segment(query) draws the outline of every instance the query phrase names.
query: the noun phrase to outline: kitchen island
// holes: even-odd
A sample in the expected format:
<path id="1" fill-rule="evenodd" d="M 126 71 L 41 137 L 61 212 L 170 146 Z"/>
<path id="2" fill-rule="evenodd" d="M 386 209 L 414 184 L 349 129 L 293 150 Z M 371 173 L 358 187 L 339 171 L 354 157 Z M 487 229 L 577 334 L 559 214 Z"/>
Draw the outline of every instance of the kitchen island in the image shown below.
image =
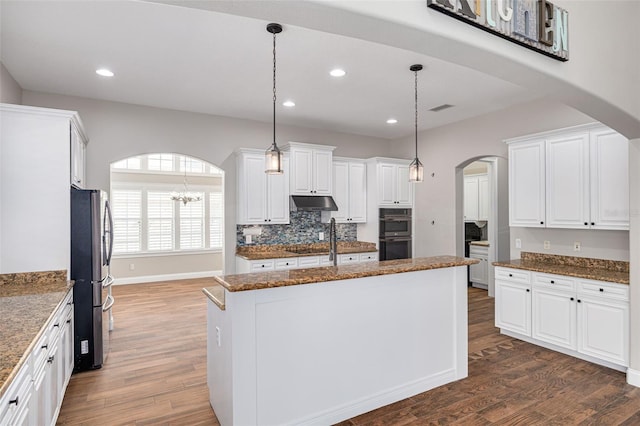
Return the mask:
<path id="1" fill-rule="evenodd" d="M 207 377 L 211 404 L 222 425 L 332 424 L 467 376 L 467 266 L 478 261 L 452 256 L 433 257 L 216 277 L 214 285 L 203 290 L 209 299 L 207 317 L 208 334 Z"/>

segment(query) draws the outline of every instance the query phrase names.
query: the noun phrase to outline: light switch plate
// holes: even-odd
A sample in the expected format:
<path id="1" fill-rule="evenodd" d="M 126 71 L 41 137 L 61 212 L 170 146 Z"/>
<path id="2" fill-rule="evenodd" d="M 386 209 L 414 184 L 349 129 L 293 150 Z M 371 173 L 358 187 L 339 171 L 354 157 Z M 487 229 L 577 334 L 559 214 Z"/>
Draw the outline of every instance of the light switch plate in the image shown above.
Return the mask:
<path id="1" fill-rule="evenodd" d="M 516 238 L 515 241 L 515 246 L 518 250 L 519 249 L 522 247 L 522 243 L 520 238 Z"/>

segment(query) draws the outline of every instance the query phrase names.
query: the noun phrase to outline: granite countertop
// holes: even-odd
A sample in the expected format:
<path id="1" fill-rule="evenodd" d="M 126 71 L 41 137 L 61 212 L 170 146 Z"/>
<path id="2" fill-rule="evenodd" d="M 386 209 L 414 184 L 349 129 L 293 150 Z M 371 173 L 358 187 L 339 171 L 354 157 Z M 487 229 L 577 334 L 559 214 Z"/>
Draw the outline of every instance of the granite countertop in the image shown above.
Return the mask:
<path id="1" fill-rule="evenodd" d="M 493 262 L 493 266 L 498 266 L 574 277 L 609 282 L 624 284 L 629 284 L 629 262 L 555 255 L 549 255 L 538 253 L 521 252 L 521 259 L 506 261 Z"/>
<path id="2" fill-rule="evenodd" d="M 490 246 L 489 241 L 483 240 L 485 241 L 471 241 L 470 244 L 471 245 L 481 246 L 488 247 Z"/>
<path id="3" fill-rule="evenodd" d="M 327 243 L 276 245 L 241 246 L 236 249 L 236 256 L 249 260 L 256 260 L 282 258 L 329 255 L 329 243 Z M 337 244 L 337 253 L 342 254 L 372 252 L 378 252 L 375 243 L 357 241 L 353 242 L 343 242 L 339 241 Z"/>
<path id="4" fill-rule="evenodd" d="M 399 273 L 452 267 L 469 265 L 479 263 L 477 259 L 449 256 L 437 256 L 433 257 L 384 261 L 301 269 L 230 275 L 213 277 L 215 281 L 227 290 L 233 292 L 306 284 L 317 283 Z"/>
<path id="5" fill-rule="evenodd" d="M 66 281 L 67 271 L 53 271 L 49 272 L 25 273 L 19 274 L 0 274 L 0 316 L 2 323 L 0 330 L 0 398 L 2 396 L 30 353 L 34 344 L 42 334 L 51 316 L 55 313 L 73 285 L 73 281 Z"/>

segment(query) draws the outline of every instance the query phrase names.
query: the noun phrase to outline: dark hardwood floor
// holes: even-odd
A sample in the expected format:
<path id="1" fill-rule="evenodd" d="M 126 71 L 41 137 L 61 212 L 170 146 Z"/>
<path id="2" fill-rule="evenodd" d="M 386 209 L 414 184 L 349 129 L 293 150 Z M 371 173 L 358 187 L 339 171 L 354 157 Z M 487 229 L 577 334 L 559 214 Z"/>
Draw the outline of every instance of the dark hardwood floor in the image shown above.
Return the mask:
<path id="1" fill-rule="evenodd" d="M 483 290 L 469 289 L 469 377 L 345 421 L 341 425 L 404 425 L 409 424 L 512 425 L 574 425 L 579 424 L 640 425 L 640 389 L 627 385 L 624 374 L 548 350 L 499 334 L 493 325 L 493 301 Z M 217 420 L 209 405 L 206 381 L 206 300 L 200 289 L 208 284 L 208 280 L 185 280 L 114 287 L 117 303 L 111 353 L 103 369 L 72 375 L 58 421 L 60 425 L 218 425 Z"/>

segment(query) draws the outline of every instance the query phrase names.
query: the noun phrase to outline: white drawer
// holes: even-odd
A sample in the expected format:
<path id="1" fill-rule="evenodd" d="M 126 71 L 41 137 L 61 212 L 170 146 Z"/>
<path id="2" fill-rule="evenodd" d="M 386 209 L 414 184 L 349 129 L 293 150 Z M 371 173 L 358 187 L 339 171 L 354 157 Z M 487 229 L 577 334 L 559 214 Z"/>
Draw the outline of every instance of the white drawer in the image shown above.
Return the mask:
<path id="1" fill-rule="evenodd" d="M 480 246 L 470 245 L 470 255 L 476 254 L 475 255 L 487 257 L 488 255 L 488 247 L 486 246 Z"/>
<path id="2" fill-rule="evenodd" d="M 30 362 L 32 366 L 32 374 L 35 375 L 38 370 L 42 368 L 45 364 L 47 359 L 50 347 L 49 337 L 49 333 L 45 332 L 40 338 L 32 350 L 30 358 Z"/>
<path id="3" fill-rule="evenodd" d="M 274 260 L 264 260 L 260 261 L 255 261 L 251 262 L 250 268 L 251 272 L 257 272 L 274 270 L 274 266 L 275 264 Z"/>
<path id="4" fill-rule="evenodd" d="M 360 259 L 359 254 L 340 254 L 342 255 L 338 255 L 338 264 L 349 264 L 356 263 L 360 262 Z"/>
<path id="5" fill-rule="evenodd" d="M 329 260 L 329 256 L 327 255 L 322 255 L 324 256 L 320 256 L 320 266 L 333 266 L 333 261 Z"/>
<path id="6" fill-rule="evenodd" d="M 28 360 L 21 367 L 17 374 L 11 382 L 6 391 L 0 400 L 0 425 L 12 425 L 17 423 L 17 417 L 24 412 L 25 407 L 28 406 L 31 395 L 32 378 L 31 367 Z"/>
<path id="7" fill-rule="evenodd" d="M 276 259 L 275 262 L 275 270 L 284 270 L 296 268 L 298 267 L 298 259 L 296 258 L 286 258 L 284 259 Z"/>
<path id="8" fill-rule="evenodd" d="M 576 280 L 573 278 L 561 276 L 550 274 L 538 273 L 534 273 L 533 280 L 534 287 L 535 286 L 566 291 L 576 291 Z"/>
<path id="9" fill-rule="evenodd" d="M 579 280 L 577 290 L 578 294 L 583 295 L 588 295 L 624 301 L 629 301 L 629 286 L 624 284 L 609 283 L 605 282 L 588 280 Z"/>
<path id="10" fill-rule="evenodd" d="M 495 267 L 495 279 L 505 281 L 522 283 L 529 284 L 531 283 L 531 273 L 528 271 L 509 268 L 499 267 Z"/>
<path id="11" fill-rule="evenodd" d="M 320 257 L 318 256 L 304 256 L 306 257 L 302 257 L 298 258 L 298 267 L 303 268 L 307 268 L 320 266 Z"/>
<path id="12" fill-rule="evenodd" d="M 361 253 L 359 256 L 360 262 L 364 262 L 377 261 L 378 259 L 378 253 L 376 252 L 371 252 L 369 253 Z"/>

